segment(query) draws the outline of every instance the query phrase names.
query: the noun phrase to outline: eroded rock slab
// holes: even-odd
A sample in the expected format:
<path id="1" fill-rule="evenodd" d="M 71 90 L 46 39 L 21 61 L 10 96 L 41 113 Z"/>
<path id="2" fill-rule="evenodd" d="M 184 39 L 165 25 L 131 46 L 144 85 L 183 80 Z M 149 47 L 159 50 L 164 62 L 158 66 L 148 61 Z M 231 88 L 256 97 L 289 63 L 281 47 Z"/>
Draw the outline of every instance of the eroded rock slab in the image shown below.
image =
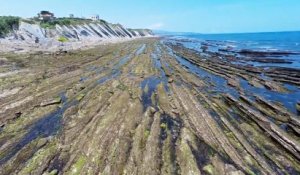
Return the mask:
<path id="1" fill-rule="evenodd" d="M 130 175 L 151 174 L 260 174 L 300 174 L 299 121 L 297 116 L 284 105 L 249 91 L 262 89 L 269 93 L 288 93 L 278 78 L 281 71 L 288 75 L 295 71 L 279 70 L 272 72 L 276 79 L 265 79 L 260 76 L 264 69 L 251 67 L 239 67 L 218 59 L 221 54 L 216 53 L 209 59 L 196 52 L 185 48 L 180 44 L 173 45 L 156 38 L 149 38 L 122 43 L 111 44 L 83 51 L 75 51 L 58 54 L 7 55 L 4 68 L 0 67 L 1 72 L 7 72 L 7 67 L 18 65 L 31 73 L 11 73 L 0 76 L 0 152 L 0 174 L 126 174 Z M 298 75 L 294 74 L 288 81 L 296 81 Z M 268 77 L 271 72 L 264 72 Z M 235 60 L 234 55 L 230 59 Z"/>

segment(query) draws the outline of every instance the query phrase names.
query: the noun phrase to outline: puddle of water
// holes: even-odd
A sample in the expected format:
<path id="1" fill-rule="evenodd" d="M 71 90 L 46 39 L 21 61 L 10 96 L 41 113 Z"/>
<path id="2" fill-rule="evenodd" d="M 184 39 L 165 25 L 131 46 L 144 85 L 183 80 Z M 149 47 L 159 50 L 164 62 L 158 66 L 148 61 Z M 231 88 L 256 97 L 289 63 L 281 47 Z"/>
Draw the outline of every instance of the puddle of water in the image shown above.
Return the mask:
<path id="1" fill-rule="evenodd" d="M 114 69 L 118 69 L 126 63 L 128 62 L 131 57 L 131 55 L 128 55 L 120 59 L 120 61 L 112 68 Z"/>
<path id="2" fill-rule="evenodd" d="M 120 61 L 112 68 L 114 69 L 118 69 L 128 62 L 133 56 L 131 55 L 133 54 L 130 54 L 120 59 Z M 134 54 L 135 56 L 139 55 L 145 50 L 146 46 L 146 44 L 144 44 L 134 52 Z"/>
<path id="3" fill-rule="evenodd" d="M 112 73 L 99 79 L 98 81 L 97 79 L 97 84 L 102 84 L 110 80 L 115 78 L 121 74 L 120 70 L 118 70 L 114 69 L 113 71 L 112 69 Z"/>
<path id="4" fill-rule="evenodd" d="M 167 70 L 171 73 L 174 73 L 174 71 L 167 62 L 166 60 L 160 60 L 162 59 L 158 60 L 160 61 L 162 65 L 164 65 Z M 157 46 L 156 49 L 156 53 L 159 54 L 160 58 L 161 57 L 161 47 Z"/>
<path id="5" fill-rule="evenodd" d="M 146 47 L 146 44 L 143 44 L 135 53 L 136 56 L 142 54 L 144 51 Z"/>
<path id="6" fill-rule="evenodd" d="M 167 92 L 169 91 L 168 85 L 168 80 L 164 71 L 162 68 L 161 62 L 159 56 L 160 58 L 160 51 L 157 46 L 155 52 L 151 54 L 151 59 L 153 60 L 153 64 L 155 68 L 159 70 L 160 74 L 159 76 L 152 76 L 147 78 L 142 81 L 140 85 L 142 90 L 143 90 L 142 98 L 142 102 L 144 110 L 145 111 L 148 107 L 153 106 L 151 96 L 152 98 L 152 94 L 157 90 L 157 86 L 161 83 L 163 83 L 164 87 Z M 157 108 L 155 103 L 153 107 Z"/>
<path id="7" fill-rule="evenodd" d="M 121 76 L 121 72 L 120 68 L 124 65 L 133 57 L 132 54 L 130 54 L 120 59 L 120 60 L 117 64 L 113 66 L 111 73 L 101 78 L 96 81 L 96 85 L 102 84 L 119 76 L 120 74 Z M 143 45 L 138 49 L 137 50 L 137 51 L 133 53 L 136 55 L 141 54 L 144 50 L 146 46 L 145 44 Z M 105 69 L 103 68 L 102 68 L 101 71 Z M 97 70 L 99 70 L 98 68 Z"/>
<path id="8" fill-rule="evenodd" d="M 121 67 L 127 63 L 132 57 L 132 55 L 130 54 L 126 56 L 120 59 L 120 60 L 117 64 L 113 66 L 112 72 L 108 75 L 104 77 L 100 78 L 102 79 L 97 80 L 97 84 L 102 84 L 109 80 L 113 79 L 114 78 L 115 78 L 121 74 L 121 72 L 120 67 Z M 142 47 L 138 49 L 139 50 L 134 53 L 136 53 L 140 50 L 142 50 L 142 51 L 139 52 L 142 52 L 144 50 L 142 49 L 146 47 L 145 46 L 144 44 Z"/>
<path id="9" fill-rule="evenodd" d="M 120 61 L 114 66 L 113 67 L 111 74 L 109 74 L 109 75 L 102 78 L 97 81 L 98 84 L 102 84 L 109 80 L 113 79 L 114 78 L 115 78 L 121 74 L 121 72 L 120 67 L 121 67 L 127 63 L 132 57 L 131 53 L 130 55 L 128 55 L 120 59 Z M 142 53 L 146 46 L 145 44 L 139 48 L 135 53 L 136 55 Z"/>
<path id="10" fill-rule="evenodd" d="M 7 155 L 0 160 L 0 165 L 4 163 L 14 156 L 20 150 L 28 144 L 34 140 L 40 137 L 43 138 L 56 135 L 58 133 L 62 126 L 62 116 L 65 111 L 69 108 L 80 103 L 75 99 L 69 102 L 68 102 L 66 97 L 64 93 L 63 92 L 60 96 L 62 100 L 62 106 L 58 108 L 58 109 L 43 117 L 33 124 L 32 126 L 28 127 L 29 131 L 28 132 L 16 145 Z M 120 75 L 120 71 L 114 69 L 111 74 L 102 78 L 97 81 L 97 84 L 102 84 L 109 80 L 110 80 Z"/>
<path id="11" fill-rule="evenodd" d="M 227 86 L 227 81 L 225 78 L 212 74 L 205 70 L 195 65 L 186 59 L 182 57 L 178 56 L 171 51 L 173 50 L 169 50 L 169 55 L 170 53 L 172 57 L 175 57 L 179 64 L 180 64 L 187 69 L 190 73 L 194 74 L 199 77 L 204 81 L 210 84 L 212 84 L 212 86 L 209 86 L 207 90 L 208 90 L 211 92 L 217 92 L 228 93 L 235 97 L 239 97 L 239 93 L 234 88 Z"/>
<path id="12" fill-rule="evenodd" d="M 101 73 L 108 68 L 106 67 L 100 67 L 92 66 L 88 66 L 85 70 L 85 71 L 94 72 L 99 75 Z M 90 78 L 90 75 L 86 75 L 88 76 L 82 77 L 80 78 L 79 82 L 82 83 L 83 83 Z"/>
<path id="13" fill-rule="evenodd" d="M 0 165 L 5 163 L 6 162 L 14 156 L 23 148 L 34 140 L 38 138 L 47 138 L 47 137 L 56 135 L 58 133 L 62 126 L 62 116 L 65 111 L 72 106 L 78 104 L 78 100 L 75 100 L 68 102 L 66 97 L 64 93 L 60 94 L 62 101 L 62 107 L 60 107 L 56 110 L 48 114 L 37 121 L 30 126 L 27 126 L 29 130 L 21 140 L 1 159 L 0 160 Z"/>
<path id="14" fill-rule="evenodd" d="M 168 84 L 168 79 L 162 67 L 161 61 L 160 56 L 161 58 L 160 50 L 157 46 L 156 49 L 155 53 L 152 53 L 151 56 L 152 61 L 153 59 L 153 64 L 155 68 L 159 70 L 160 74 L 161 80 L 163 83 L 164 87 L 167 92 L 169 92 L 169 88 L 167 84 Z"/>
<path id="15" fill-rule="evenodd" d="M 143 91 L 142 98 L 142 102 L 144 110 L 145 111 L 148 107 L 152 106 L 152 101 L 151 97 L 154 92 L 156 91 L 157 87 L 161 82 L 161 79 L 155 76 L 150 76 L 152 77 L 147 78 L 141 82 L 140 86 Z M 146 89 L 147 86 L 147 91 Z"/>
<path id="16" fill-rule="evenodd" d="M 167 138 L 166 128 L 167 129 L 171 131 L 171 136 L 172 134 L 173 138 L 177 139 L 177 138 L 179 135 L 180 130 L 182 123 L 182 122 L 171 117 L 165 114 L 161 116 L 161 123 L 164 124 L 165 129 L 164 127 L 163 129 L 162 127 L 163 131 L 161 135 L 161 139 L 164 140 Z M 175 142 L 173 142 L 175 145 L 176 139 Z"/>
<path id="17" fill-rule="evenodd" d="M 240 80 L 240 84 L 242 88 L 246 90 L 245 92 L 247 95 L 248 96 L 257 95 L 262 97 L 270 101 L 276 101 L 281 103 L 291 112 L 297 115 L 297 111 L 295 106 L 298 101 L 300 98 L 300 92 L 297 87 L 291 86 L 293 85 L 287 85 L 286 83 L 285 87 L 287 87 L 290 92 L 285 93 L 275 92 L 267 89 L 263 87 L 261 88 L 255 87 L 250 85 L 247 80 L 241 79 Z"/>

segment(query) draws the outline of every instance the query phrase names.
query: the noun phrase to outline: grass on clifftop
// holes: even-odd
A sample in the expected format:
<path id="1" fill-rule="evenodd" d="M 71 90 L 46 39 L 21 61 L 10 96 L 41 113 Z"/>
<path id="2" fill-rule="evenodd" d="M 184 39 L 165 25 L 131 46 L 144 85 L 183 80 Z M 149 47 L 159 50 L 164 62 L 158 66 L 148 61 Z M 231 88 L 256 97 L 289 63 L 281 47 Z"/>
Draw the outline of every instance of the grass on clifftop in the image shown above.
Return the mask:
<path id="1" fill-rule="evenodd" d="M 96 21 L 94 21 L 90 19 L 76 18 L 58 18 L 53 21 L 49 21 L 47 22 L 41 21 L 40 24 L 42 28 L 55 28 L 56 25 L 63 25 L 67 26 L 74 25 L 81 25 L 91 23 L 108 23 L 104 20 Z"/>

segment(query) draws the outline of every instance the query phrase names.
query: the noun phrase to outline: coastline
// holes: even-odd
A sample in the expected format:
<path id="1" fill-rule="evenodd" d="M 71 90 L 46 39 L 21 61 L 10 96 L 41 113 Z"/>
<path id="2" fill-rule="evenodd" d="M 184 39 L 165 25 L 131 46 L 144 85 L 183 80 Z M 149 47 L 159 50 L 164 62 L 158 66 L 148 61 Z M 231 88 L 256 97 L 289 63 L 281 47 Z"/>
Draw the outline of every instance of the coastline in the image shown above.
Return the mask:
<path id="1" fill-rule="evenodd" d="M 32 53 L 41 52 L 46 53 L 63 52 L 67 51 L 84 50 L 93 48 L 99 46 L 103 45 L 119 43 L 146 38 L 158 38 L 158 36 L 145 36 L 143 37 L 127 38 L 123 38 L 101 39 L 97 38 L 93 39 L 88 39 L 80 41 L 71 41 L 63 43 L 60 43 L 52 39 L 43 43 L 36 43 L 23 41 L 4 39 L 0 39 L 0 54 L 9 54 L 7 53 L 20 54 Z"/>
<path id="2" fill-rule="evenodd" d="M 300 20 L 299 16 L 300 2 L 254 1 L 219 0 L 212 1 L 62 1 L 9 0 L 1 2 L 0 10 L 0 175 L 290 175 L 300 175 Z"/>
<path id="3" fill-rule="evenodd" d="M 83 23 L 74 24 L 66 25 L 61 25 L 57 24 L 50 27 L 45 28 L 42 24 L 30 23 L 20 21 L 17 29 L 12 29 L 9 33 L 4 36 L 0 37 L 0 53 L 6 52 L 17 53 L 40 52 L 62 52 L 80 49 L 86 49 L 94 47 L 98 45 L 103 45 L 111 43 L 115 43 L 129 41 L 133 39 L 140 38 L 149 37 L 153 36 L 152 31 L 147 29 L 128 29 L 119 24 L 112 24 L 107 22 L 95 21 L 91 21 L 87 20 Z"/>

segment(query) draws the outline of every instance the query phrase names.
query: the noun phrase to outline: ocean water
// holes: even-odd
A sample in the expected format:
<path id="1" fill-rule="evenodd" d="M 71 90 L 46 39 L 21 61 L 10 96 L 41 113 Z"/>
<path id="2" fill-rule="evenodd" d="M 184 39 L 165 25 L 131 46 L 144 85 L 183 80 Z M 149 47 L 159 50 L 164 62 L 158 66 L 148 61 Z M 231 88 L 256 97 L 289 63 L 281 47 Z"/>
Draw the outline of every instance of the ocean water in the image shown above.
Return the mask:
<path id="1" fill-rule="evenodd" d="M 240 47 L 246 47 L 250 49 L 256 49 L 260 50 L 265 49 L 271 50 L 272 49 L 277 50 L 281 50 L 296 51 L 300 52 L 300 32 L 271 32 L 269 33 L 252 33 L 230 34 L 196 34 L 178 35 L 185 37 L 198 39 L 202 40 L 221 41 L 227 42 Z"/>
<path id="2" fill-rule="evenodd" d="M 288 67 L 293 68 L 300 69 L 300 32 L 271 32 L 269 33 L 252 33 L 230 34 L 191 34 L 187 33 L 177 34 L 170 37 L 176 39 L 184 39 L 183 44 L 187 47 L 194 49 L 199 50 L 203 43 L 209 44 L 210 48 L 209 47 L 210 51 L 218 52 L 218 49 L 223 48 L 229 47 L 237 51 L 239 50 L 246 49 L 257 51 L 264 51 L 268 52 L 279 51 L 284 51 L 298 53 L 293 55 L 277 57 L 283 59 L 293 62 L 291 64 L 255 63 L 250 63 L 256 66 L 269 66 Z M 269 58 L 274 58 L 273 56 Z"/>
<path id="3" fill-rule="evenodd" d="M 206 55 L 201 48 L 202 45 L 208 46 L 210 52 L 219 52 L 226 55 L 226 53 L 218 49 L 228 47 L 233 48 L 234 52 L 228 54 L 234 54 L 246 64 L 250 64 L 254 66 L 261 66 L 266 68 L 271 67 L 284 67 L 296 69 L 300 71 L 300 32 L 279 32 L 277 33 L 260 33 L 238 34 L 214 34 L 210 35 L 196 34 L 184 34 L 168 35 L 166 40 L 175 44 L 178 43 L 183 44 L 183 46 L 198 51 L 202 54 Z M 283 85 L 290 91 L 282 93 L 272 91 L 263 87 L 259 87 L 259 88 L 251 86 L 246 80 L 240 78 L 240 84 L 247 96 L 253 99 L 253 95 L 258 95 L 269 101 L 275 101 L 282 104 L 291 112 L 297 115 L 300 115 L 296 108 L 296 104 L 300 98 L 300 88 L 294 85 L 283 83 Z M 227 81 L 223 78 L 212 74 L 177 56 L 176 58 L 180 64 L 188 68 L 189 71 L 205 80 L 205 77 L 209 77 L 208 81 L 210 81 L 217 86 L 211 88 L 215 92 L 228 93 L 238 98 L 239 94 L 234 88 L 227 86 Z M 280 51 L 298 53 L 297 54 L 274 56 L 263 57 L 264 59 L 273 58 L 291 61 L 293 63 L 263 63 L 245 60 L 237 51 L 245 49 L 256 51 L 273 52 Z"/>

